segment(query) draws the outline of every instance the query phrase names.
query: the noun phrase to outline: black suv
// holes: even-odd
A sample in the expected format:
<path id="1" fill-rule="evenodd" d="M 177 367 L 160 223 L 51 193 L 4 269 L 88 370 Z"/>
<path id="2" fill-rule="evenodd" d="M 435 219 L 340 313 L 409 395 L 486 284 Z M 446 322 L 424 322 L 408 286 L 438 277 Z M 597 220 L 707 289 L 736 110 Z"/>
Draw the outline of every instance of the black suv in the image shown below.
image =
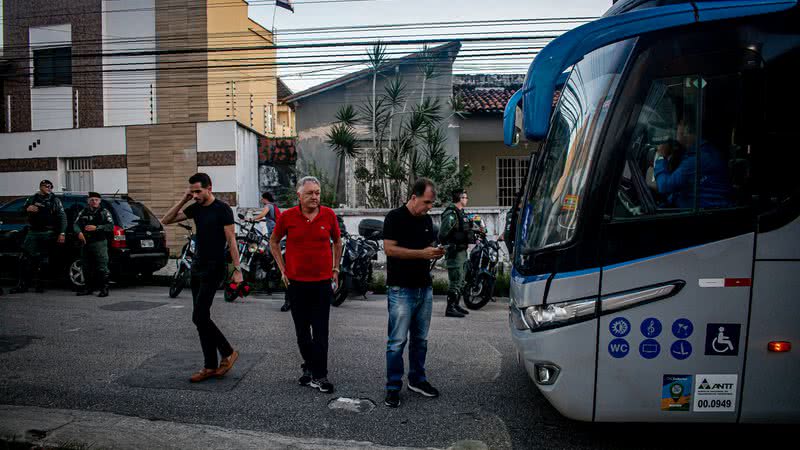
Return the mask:
<path id="1" fill-rule="evenodd" d="M 113 236 L 109 241 L 110 272 L 113 279 L 129 278 L 140 274 L 149 275 L 167 265 L 169 251 L 166 244 L 166 234 L 158 218 L 143 204 L 134 200 L 126 195 L 102 195 L 101 205 L 111 212 L 114 222 Z M 55 193 L 64 206 L 67 218 L 66 241 L 62 251 L 55 251 L 51 253 L 50 271 L 55 270 L 62 274 L 75 287 L 80 287 L 85 283 L 80 263 L 80 244 L 72 230 L 72 226 L 78 214 L 87 204 L 88 194 L 72 193 Z M 27 215 L 24 209 L 26 198 L 22 197 L 0 206 L 0 266 L 3 272 L 16 274 L 21 247 L 28 228 Z M 51 272 L 50 278 L 56 279 L 55 274 Z"/>

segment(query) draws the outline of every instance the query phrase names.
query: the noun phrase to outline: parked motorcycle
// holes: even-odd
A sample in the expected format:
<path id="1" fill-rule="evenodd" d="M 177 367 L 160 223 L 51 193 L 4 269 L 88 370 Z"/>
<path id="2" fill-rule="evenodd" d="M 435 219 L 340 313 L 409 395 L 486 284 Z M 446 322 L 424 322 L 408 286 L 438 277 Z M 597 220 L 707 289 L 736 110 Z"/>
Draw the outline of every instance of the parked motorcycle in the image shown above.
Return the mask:
<path id="1" fill-rule="evenodd" d="M 359 236 L 350 235 L 340 222 L 340 228 L 343 244 L 342 257 L 336 290 L 331 304 L 338 307 L 345 301 L 350 294 L 365 295 L 373 278 L 373 261 L 377 260 L 382 238 L 383 221 L 373 219 L 364 219 L 359 224 Z"/>
<path id="2" fill-rule="evenodd" d="M 174 274 L 170 283 L 169 294 L 170 298 L 176 298 L 187 284 L 189 280 L 193 258 L 195 253 L 196 241 L 196 237 L 192 230 L 191 226 L 180 223 L 177 225 L 188 231 L 187 241 L 182 248 L 180 255 L 176 262 L 177 266 L 177 270 Z"/>
<path id="3" fill-rule="evenodd" d="M 483 227 L 479 226 L 475 232 L 477 239 L 476 244 L 469 253 L 465 277 L 464 302 L 467 308 L 474 310 L 480 309 L 492 299 L 500 257 L 499 243 L 495 240 L 488 239 Z"/>

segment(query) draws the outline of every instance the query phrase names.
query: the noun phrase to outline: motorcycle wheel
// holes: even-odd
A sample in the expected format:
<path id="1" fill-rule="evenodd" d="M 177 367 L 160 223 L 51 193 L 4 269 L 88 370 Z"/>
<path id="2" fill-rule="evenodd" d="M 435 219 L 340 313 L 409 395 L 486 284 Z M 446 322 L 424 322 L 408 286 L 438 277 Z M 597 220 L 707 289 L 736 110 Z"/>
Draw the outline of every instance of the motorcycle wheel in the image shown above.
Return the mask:
<path id="1" fill-rule="evenodd" d="M 348 279 L 348 275 L 343 273 L 339 273 L 337 287 L 337 289 L 334 293 L 331 305 L 337 307 L 341 305 L 348 297 L 348 290 L 347 285 Z"/>
<path id="2" fill-rule="evenodd" d="M 490 276 L 484 273 L 479 275 L 470 286 L 470 289 L 464 297 L 464 302 L 467 308 L 471 310 L 478 310 L 487 304 L 492 297 L 492 292 L 489 291 L 493 288 L 493 283 Z"/>
<path id="3" fill-rule="evenodd" d="M 181 292 L 185 286 L 186 282 L 186 269 L 182 266 L 173 276 L 170 284 L 169 293 L 169 298 L 176 298 Z"/>

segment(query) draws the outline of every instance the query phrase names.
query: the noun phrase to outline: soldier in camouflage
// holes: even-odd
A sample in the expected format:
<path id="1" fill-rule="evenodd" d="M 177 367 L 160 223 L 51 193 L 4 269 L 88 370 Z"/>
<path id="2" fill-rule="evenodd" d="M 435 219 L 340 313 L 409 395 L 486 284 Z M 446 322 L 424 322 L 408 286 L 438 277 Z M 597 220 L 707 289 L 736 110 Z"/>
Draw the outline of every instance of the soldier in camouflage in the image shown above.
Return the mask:
<path id="1" fill-rule="evenodd" d="M 464 317 L 470 313 L 459 305 L 459 300 L 465 285 L 465 277 L 468 245 L 474 240 L 471 221 L 463 210 L 469 200 L 466 191 L 459 189 L 452 193 L 452 202 L 445 210 L 442 215 L 439 237 L 440 243 L 446 245 L 445 261 L 448 272 L 449 284 L 445 317 Z"/>
<path id="2" fill-rule="evenodd" d="M 88 196 L 87 205 L 79 214 L 74 222 L 73 229 L 82 245 L 81 259 L 85 285 L 76 295 L 90 295 L 94 292 L 95 288 L 99 289 L 98 297 L 105 297 L 109 296 L 108 287 L 109 274 L 108 263 L 108 237 L 113 231 L 113 220 L 109 211 L 101 206 L 100 194 L 91 191 Z"/>
<path id="3" fill-rule="evenodd" d="M 28 198 L 25 204 L 29 225 L 27 234 L 23 243 L 23 250 L 20 265 L 18 285 L 9 292 L 14 293 L 22 293 L 27 291 L 32 278 L 36 293 L 44 292 L 43 278 L 48 259 L 54 240 L 61 244 L 65 242 L 66 215 L 61 201 L 52 193 L 53 185 L 49 180 L 42 180 L 39 187 L 39 192 Z"/>

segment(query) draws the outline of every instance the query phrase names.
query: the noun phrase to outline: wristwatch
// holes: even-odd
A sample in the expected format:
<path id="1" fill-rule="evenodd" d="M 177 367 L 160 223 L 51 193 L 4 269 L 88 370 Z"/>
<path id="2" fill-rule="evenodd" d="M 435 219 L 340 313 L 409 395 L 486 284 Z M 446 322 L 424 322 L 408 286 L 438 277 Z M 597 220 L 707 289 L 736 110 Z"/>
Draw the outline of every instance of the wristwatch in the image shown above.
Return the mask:
<path id="1" fill-rule="evenodd" d="M 331 270 L 334 272 L 340 272 L 340 269 L 337 267 L 335 267 Z"/>
<path id="2" fill-rule="evenodd" d="M 238 271 L 241 272 L 241 268 L 238 266 L 234 266 L 234 271 Z"/>

